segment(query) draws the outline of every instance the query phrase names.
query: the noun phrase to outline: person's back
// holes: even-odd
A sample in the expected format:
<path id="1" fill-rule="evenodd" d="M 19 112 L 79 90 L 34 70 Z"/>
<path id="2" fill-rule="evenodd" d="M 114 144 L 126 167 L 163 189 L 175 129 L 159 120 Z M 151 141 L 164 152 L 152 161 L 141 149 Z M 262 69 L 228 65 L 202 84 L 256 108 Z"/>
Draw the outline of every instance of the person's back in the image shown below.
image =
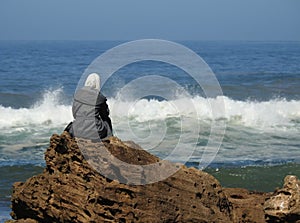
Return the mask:
<path id="1" fill-rule="evenodd" d="M 107 137 L 112 136 L 112 128 L 111 121 L 109 117 L 109 111 L 108 107 L 106 103 L 106 99 L 100 92 L 100 77 L 96 74 L 92 74 L 88 76 L 88 77 L 84 87 L 77 91 L 74 98 L 72 109 L 74 119 L 71 132 L 75 137 L 84 138 L 89 139 L 94 141 L 98 141 Z"/>

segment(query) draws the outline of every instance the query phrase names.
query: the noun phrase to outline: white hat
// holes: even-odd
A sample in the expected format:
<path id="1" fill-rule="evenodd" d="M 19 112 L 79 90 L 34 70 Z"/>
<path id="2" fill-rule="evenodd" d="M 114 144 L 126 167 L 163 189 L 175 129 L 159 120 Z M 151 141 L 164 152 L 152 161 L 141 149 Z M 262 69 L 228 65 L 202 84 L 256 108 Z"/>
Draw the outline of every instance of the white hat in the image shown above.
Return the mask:
<path id="1" fill-rule="evenodd" d="M 90 74 L 87 78 L 85 82 L 85 86 L 87 86 L 95 89 L 99 91 L 100 91 L 100 78 L 98 74 L 97 73 L 94 73 Z"/>

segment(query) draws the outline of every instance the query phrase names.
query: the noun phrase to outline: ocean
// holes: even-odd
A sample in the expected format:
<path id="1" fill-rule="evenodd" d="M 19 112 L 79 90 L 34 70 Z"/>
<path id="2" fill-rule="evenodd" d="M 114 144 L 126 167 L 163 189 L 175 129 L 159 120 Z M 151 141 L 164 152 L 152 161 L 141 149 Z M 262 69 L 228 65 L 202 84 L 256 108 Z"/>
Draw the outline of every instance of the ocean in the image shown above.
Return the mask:
<path id="1" fill-rule="evenodd" d="M 175 66 L 157 61 L 143 61 L 130 64 L 118 70 L 103 86 L 102 91 L 108 99 L 115 136 L 123 140 L 133 140 L 147 150 L 161 158 L 168 158 L 180 138 L 181 151 L 193 150 L 187 161 L 179 152 L 176 157 L 172 157 L 172 161 L 183 162 L 190 167 L 201 168 L 201 159 L 210 137 L 212 123 L 226 123 L 226 129 L 221 145 L 214 159 L 206 165 L 205 171 L 212 174 L 226 187 L 243 187 L 251 190 L 264 191 L 271 191 L 282 185 L 284 176 L 291 174 L 300 176 L 300 42 L 258 42 L 236 41 L 180 41 L 179 43 L 189 48 L 202 57 L 214 72 L 223 92 L 222 96 L 207 98 L 205 93 L 187 73 Z M 60 134 L 64 128 L 72 119 L 72 97 L 83 72 L 92 61 L 101 54 L 126 41 L 0 41 L 0 222 L 9 219 L 10 194 L 13 182 L 24 181 L 31 176 L 42 172 L 44 165 L 44 151 L 48 146 L 51 135 L 55 133 Z M 150 94 L 136 101 L 130 91 L 120 97 L 119 90 L 132 80 L 151 75 L 158 75 L 172 80 L 181 86 L 168 92 L 169 99 Z M 148 82 L 138 87 L 142 90 L 164 93 L 165 87 L 157 79 L 147 79 Z M 212 117 L 209 106 L 217 107 L 221 103 L 225 104 L 225 112 Z"/>

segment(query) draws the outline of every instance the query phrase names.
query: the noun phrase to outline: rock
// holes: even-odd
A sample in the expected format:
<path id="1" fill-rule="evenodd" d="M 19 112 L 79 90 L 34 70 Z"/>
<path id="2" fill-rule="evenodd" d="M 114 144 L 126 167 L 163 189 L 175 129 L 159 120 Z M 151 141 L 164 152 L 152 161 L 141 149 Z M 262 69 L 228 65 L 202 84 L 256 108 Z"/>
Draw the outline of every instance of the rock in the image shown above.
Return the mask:
<path id="1" fill-rule="evenodd" d="M 12 198 L 12 211 L 11 216 L 16 220 L 10 220 L 6 223 L 65 222 L 225 222 L 232 222 L 236 223 L 245 222 L 257 223 L 270 222 L 300 222 L 300 201 L 299 180 L 294 176 L 286 176 L 283 188 L 271 193 L 252 192 L 242 188 L 222 188 L 218 181 L 212 176 L 202 171 L 169 162 L 163 162 L 158 158 L 145 151 L 139 146 L 133 142 L 124 142 L 113 136 L 109 140 L 99 143 L 93 143 L 87 140 L 80 139 L 74 140 L 66 132 L 61 135 L 52 135 L 50 145 L 45 154 L 46 166 L 43 173 L 32 177 L 24 183 L 18 182 L 14 184 Z M 175 172 L 162 180 L 146 184 L 144 183 L 164 176 L 168 169 Z M 144 167 L 159 164 L 162 170 L 152 173 L 150 169 Z M 115 165 L 113 158 L 117 158 L 122 164 Z M 134 168 L 125 165 L 130 163 Z"/>
<path id="2" fill-rule="evenodd" d="M 295 176 L 289 175 L 285 177 L 284 182 L 283 188 L 276 190 L 270 198 L 265 201 L 264 208 L 266 215 L 267 221 L 272 222 L 300 222 L 300 180 Z"/>
<path id="3" fill-rule="evenodd" d="M 33 219 L 29 218 L 25 219 L 13 220 L 9 220 L 4 223 L 39 223 L 39 222 Z"/>
<path id="4" fill-rule="evenodd" d="M 265 214 L 263 208 L 263 204 L 264 206 L 265 199 L 269 198 L 270 194 L 268 193 L 256 192 L 252 192 L 245 189 L 237 188 L 224 188 L 224 190 L 228 198 L 231 203 L 233 208 L 232 213 L 232 218 L 233 222 L 245 222 L 258 223 L 262 223 L 266 222 L 265 219 Z"/>
<path id="5" fill-rule="evenodd" d="M 84 140 L 73 140 L 66 132 L 61 135 L 52 135 L 50 145 L 45 153 L 46 167 L 43 173 L 32 177 L 24 183 L 15 183 L 13 187 L 12 200 L 12 218 L 21 222 L 144 222 L 233 222 L 234 215 L 231 203 L 226 194 L 217 180 L 209 174 L 195 169 L 166 162 L 162 164 L 165 169 L 176 168 L 177 172 L 162 181 L 144 185 L 130 185 L 121 182 L 130 182 L 137 179 L 141 179 L 141 184 L 154 177 L 149 173 L 137 171 L 130 171 L 111 164 L 107 159 L 113 156 L 124 162 L 141 166 L 149 164 L 157 164 L 160 159 L 148 153 L 132 142 L 124 142 L 114 137 L 105 142 L 95 143 Z M 86 158 L 95 154 L 101 154 L 88 162 Z M 110 155 L 101 157 L 108 150 Z M 82 149 L 86 150 L 83 157 Z"/>

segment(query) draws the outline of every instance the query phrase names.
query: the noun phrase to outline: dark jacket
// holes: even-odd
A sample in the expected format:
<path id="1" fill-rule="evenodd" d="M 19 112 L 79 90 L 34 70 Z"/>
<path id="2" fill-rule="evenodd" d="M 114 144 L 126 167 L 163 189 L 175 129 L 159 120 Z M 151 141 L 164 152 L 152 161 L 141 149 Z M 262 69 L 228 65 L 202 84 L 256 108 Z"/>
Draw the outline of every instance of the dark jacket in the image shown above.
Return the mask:
<path id="1" fill-rule="evenodd" d="M 107 99 L 98 91 L 92 88 L 88 87 L 84 87 L 77 91 L 74 98 L 72 109 L 74 119 L 72 127 L 72 134 L 76 137 L 84 138 L 94 140 L 92 141 L 97 141 L 113 135 L 112 132 L 112 126 L 111 121 L 109 117 L 109 110 L 108 106 L 106 102 Z"/>

